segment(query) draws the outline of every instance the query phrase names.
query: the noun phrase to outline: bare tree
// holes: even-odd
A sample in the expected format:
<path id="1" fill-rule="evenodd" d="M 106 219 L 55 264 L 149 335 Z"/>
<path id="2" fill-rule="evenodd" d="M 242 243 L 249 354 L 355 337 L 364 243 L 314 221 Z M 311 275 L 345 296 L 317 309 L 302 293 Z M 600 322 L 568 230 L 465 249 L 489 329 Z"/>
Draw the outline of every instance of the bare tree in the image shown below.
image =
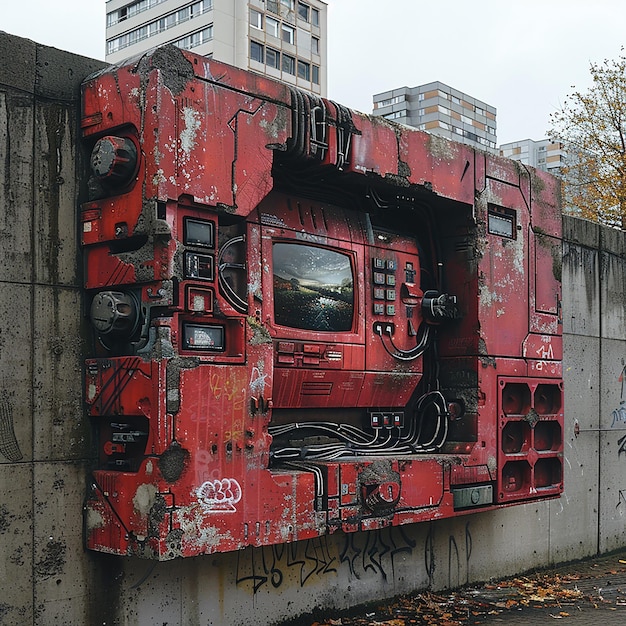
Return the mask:
<path id="1" fill-rule="evenodd" d="M 550 116 L 551 130 L 549 134 L 552 141 L 562 142 L 567 152 L 566 163 L 562 170 L 564 185 L 564 206 L 566 210 L 579 214 L 583 217 L 626 229 L 626 58 L 622 47 L 622 54 L 616 59 L 590 64 L 592 86 L 585 92 L 576 91 L 570 95 L 561 109 Z"/>

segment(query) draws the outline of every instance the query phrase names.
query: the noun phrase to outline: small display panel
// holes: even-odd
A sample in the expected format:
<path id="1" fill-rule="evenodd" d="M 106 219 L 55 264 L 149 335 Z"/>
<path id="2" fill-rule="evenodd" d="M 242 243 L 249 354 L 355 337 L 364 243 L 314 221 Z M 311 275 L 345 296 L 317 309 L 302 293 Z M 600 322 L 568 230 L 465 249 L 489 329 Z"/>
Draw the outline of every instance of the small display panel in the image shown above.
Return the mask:
<path id="1" fill-rule="evenodd" d="M 212 281 L 214 278 L 214 268 L 213 257 L 209 255 L 204 255 L 188 252 L 185 255 L 185 277 L 187 278 Z"/>
<path id="2" fill-rule="evenodd" d="M 507 238 L 514 239 L 516 234 L 516 215 L 515 211 L 507 208 L 490 205 L 488 212 L 488 233 Z"/>
<path id="3" fill-rule="evenodd" d="M 274 320 L 276 324 L 298 329 L 332 332 L 352 331 L 354 312 L 354 281 L 352 265 L 349 255 L 325 248 L 297 243 L 273 243 Z"/>
<path id="4" fill-rule="evenodd" d="M 213 312 L 213 308 L 214 294 L 212 290 L 199 288 L 192 286 L 188 286 L 186 292 L 186 306 L 188 310 L 197 313 L 208 313 Z"/>
<path id="5" fill-rule="evenodd" d="M 190 323 L 183 323 L 183 345 L 184 349 L 191 350 L 213 352 L 219 352 L 224 351 L 224 329 L 222 326 Z"/>
<path id="6" fill-rule="evenodd" d="M 212 222 L 189 218 L 184 219 L 184 244 L 186 245 L 213 248 L 214 246 L 214 226 Z"/>

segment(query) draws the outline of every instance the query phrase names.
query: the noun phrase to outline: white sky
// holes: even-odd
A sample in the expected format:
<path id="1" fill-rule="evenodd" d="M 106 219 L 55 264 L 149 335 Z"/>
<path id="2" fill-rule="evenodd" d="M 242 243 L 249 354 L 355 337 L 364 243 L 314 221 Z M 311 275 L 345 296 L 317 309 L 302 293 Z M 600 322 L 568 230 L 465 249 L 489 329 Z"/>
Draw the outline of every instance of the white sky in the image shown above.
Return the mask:
<path id="1" fill-rule="evenodd" d="M 410 87 L 437 80 L 497 107 L 498 144 L 528 138 L 543 139 L 549 126 L 549 114 L 560 107 L 573 88 L 585 90 L 590 85 L 589 63 L 618 58 L 626 41 L 626 2 L 621 0 L 380 0 L 327 0 L 329 37 L 328 97 L 353 109 L 371 113 L 373 94 L 404 86 Z M 30 0 L 23 2 L 4 0 L 0 15 L 0 30 L 89 57 L 104 59 L 105 0 Z"/>

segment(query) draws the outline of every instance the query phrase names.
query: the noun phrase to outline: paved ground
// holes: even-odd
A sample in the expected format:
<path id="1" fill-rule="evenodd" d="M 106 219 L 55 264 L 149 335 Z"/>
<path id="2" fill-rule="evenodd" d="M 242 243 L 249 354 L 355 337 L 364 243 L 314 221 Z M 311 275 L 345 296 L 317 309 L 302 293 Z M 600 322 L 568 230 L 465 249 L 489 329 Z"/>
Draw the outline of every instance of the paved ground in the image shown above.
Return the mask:
<path id="1" fill-rule="evenodd" d="M 329 614 L 316 618 L 303 618 L 297 621 L 298 626 L 353 626 L 376 625 L 396 626 L 417 625 L 444 626 L 494 626 L 504 623 L 508 626 L 522 626 L 550 623 L 558 618 L 561 626 L 626 626 L 626 549 L 624 551 L 518 577 L 465 588 L 449 593 L 436 593 L 424 592 L 398 598 L 387 604 L 368 608 L 346 614 Z"/>

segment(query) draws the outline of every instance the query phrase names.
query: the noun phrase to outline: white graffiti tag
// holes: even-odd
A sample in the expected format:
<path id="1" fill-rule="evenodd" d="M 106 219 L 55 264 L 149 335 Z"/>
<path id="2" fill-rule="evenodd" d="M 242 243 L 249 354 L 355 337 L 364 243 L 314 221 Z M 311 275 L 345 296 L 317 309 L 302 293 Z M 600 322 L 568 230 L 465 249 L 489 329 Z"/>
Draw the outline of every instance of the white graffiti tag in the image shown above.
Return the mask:
<path id="1" fill-rule="evenodd" d="M 612 412 L 612 420 L 611 429 L 618 425 L 626 424 L 626 367 L 624 364 L 622 358 L 622 369 L 618 379 L 621 385 L 621 393 L 619 407 Z"/>
<path id="2" fill-rule="evenodd" d="M 201 486 L 197 488 L 196 493 L 200 504 L 206 512 L 236 512 L 235 504 L 239 502 L 242 495 L 242 491 L 238 481 L 234 479 L 224 478 L 225 479 L 204 482 Z"/>
<path id="3" fill-rule="evenodd" d="M 536 350 L 536 354 L 537 354 L 540 360 L 537 361 L 534 368 L 538 371 L 555 372 L 555 364 L 549 362 L 554 360 L 554 354 L 552 344 L 548 343 L 547 345 L 541 346 Z"/>
<path id="4" fill-rule="evenodd" d="M 249 382 L 250 389 L 253 394 L 263 394 L 266 384 L 267 374 L 262 374 L 258 367 L 253 367 L 251 374 L 250 384 Z"/>

